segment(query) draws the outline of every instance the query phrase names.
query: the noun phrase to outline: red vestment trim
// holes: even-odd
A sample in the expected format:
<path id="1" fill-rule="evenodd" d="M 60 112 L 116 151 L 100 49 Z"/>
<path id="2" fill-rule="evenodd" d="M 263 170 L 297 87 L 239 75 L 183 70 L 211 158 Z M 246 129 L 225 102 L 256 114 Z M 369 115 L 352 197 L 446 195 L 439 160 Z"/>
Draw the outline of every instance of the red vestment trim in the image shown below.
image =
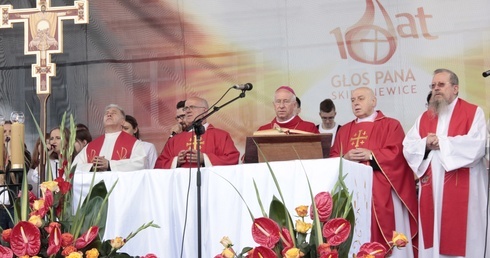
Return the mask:
<path id="1" fill-rule="evenodd" d="M 342 126 L 337 133 L 335 141 L 331 151 L 331 157 L 336 157 L 352 149 L 359 148 L 365 148 L 371 150 L 375 161 L 379 168 L 373 169 L 371 234 L 371 240 L 378 242 L 389 248 L 393 233 L 396 228 L 392 192 L 396 194 L 409 214 L 410 228 L 410 232 L 403 232 L 408 235 L 410 233 L 414 250 L 415 258 L 417 253 L 416 247 L 418 243 L 417 240 L 417 203 L 414 178 L 410 168 L 403 156 L 402 149 L 402 142 L 405 136 L 400 123 L 396 120 L 391 118 L 385 117 L 381 111 L 375 111 L 378 113 L 374 122 L 366 122 L 356 123 L 355 120 Z"/>
<path id="2" fill-rule="evenodd" d="M 132 149 L 137 139 L 127 133 L 122 131 L 116 140 L 113 151 L 112 155 L 111 160 L 117 160 L 128 159 L 131 157 Z M 105 135 L 103 135 L 90 142 L 87 146 L 86 152 L 87 156 L 87 162 L 91 164 L 95 156 L 99 156 L 99 154 L 105 139 Z"/>
<path id="3" fill-rule="evenodd" d="M 467 221 L 468 213 L 469 185 L 469 168 L 460 168 L 452 171 L 446 171 L 444 178 L 443 195 L 441 217 L 440 247 L 439 254 L 457 256 L 465 256 L 466 250 Z M 433 247 L 434 226 L 434 206 L 432 176 L 432 170 L 430 165 L 421 180 L 420 214 L 421 220 L 420 221 L 424 238 L 424 248 L 429 248 Z M 466 135 L 471 127 L 477 107 L 459 98 L 452 114 L 448 130 L 448 136 L 453 137 L 459 135 Z M 419 133 L 422 139 L 430 133 L 436 133 L 437 127 L 438 117 L 430 115 L 427 110 L 421 117 Z"/>

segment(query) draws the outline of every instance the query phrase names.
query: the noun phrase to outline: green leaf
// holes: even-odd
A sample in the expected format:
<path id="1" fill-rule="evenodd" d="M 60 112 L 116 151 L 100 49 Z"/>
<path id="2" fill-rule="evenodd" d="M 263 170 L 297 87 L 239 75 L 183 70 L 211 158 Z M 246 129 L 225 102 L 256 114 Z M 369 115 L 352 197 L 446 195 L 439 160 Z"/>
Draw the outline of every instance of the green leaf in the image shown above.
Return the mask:
<path id="1" fill-rule="evenodd" d="M 274 196 L 273 195 L 273 199 L 271 202 L 269 209 L 269 218 L 275 221 L 276 221 L 281 228 L 288 228 L 288 226 L 293 224 L 292 221 L 291 217 L 284 204 Z"/>

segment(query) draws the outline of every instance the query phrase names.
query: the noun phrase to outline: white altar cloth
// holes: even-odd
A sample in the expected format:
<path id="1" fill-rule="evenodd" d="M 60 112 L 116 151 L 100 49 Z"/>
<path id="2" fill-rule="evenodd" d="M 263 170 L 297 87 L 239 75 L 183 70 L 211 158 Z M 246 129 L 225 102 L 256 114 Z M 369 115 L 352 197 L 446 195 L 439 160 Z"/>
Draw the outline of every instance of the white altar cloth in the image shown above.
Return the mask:
<path id="1" fill-rule="evenodd" d="M 153 221 L 161 228 L 149 228 L 141 232 L 124 246 L 122 250 L 133 256 L 152 253 L 160 257 L 197 257 L 197 202 L 196 169 L 179 168 L 170 170 L 157 169 L 128 172 L 96 172 L 96 183 L 103 179 L 108 191 L 118 178 L 118 183 L 110 196 L 106 228 L 104 239 L 111 239 L 118 236 L 125 237 L 145 223 Z M 213 257 L 222 251 L 223 247 L 219 242 L 223 236 L 227 236 L 233 241 L 235 251 L 239 252 L 246 246 L 256 246 L 251 234 L 251 219 L 245 204 L 232 186 L 223 177 L 230 181 L 238 190 L 256 218 L 262 216 L 253 184 L 255 179 L 266 213 L 273 195 L 280 198 L 266 163 L 234 165 L 202 168 L 201 206 L 202 230 L 202 257 Z M 321 191 L 330 191 L 337 181 L 340 158 L 275 162 L 270 163 L 279 183 L 287 207 L 294 222 L 297 218 L 294 209 L 300 205 L 311 205 L 305 171 L 309 178 L 314 196 Z M 370 233 L 372 178 L 372 171 L 371 167 L 343 160 L 343 173 L 347 175 L 345 182 L 353 196 L 353 204 L 356 217 L 355 232 L 351 252 L 357 251 L 361 244 L 369 241 Z M 78 203 L 79 198 L 87 194 L 94 173 L 77 171 L 74 180 L 74 203 Z"/>

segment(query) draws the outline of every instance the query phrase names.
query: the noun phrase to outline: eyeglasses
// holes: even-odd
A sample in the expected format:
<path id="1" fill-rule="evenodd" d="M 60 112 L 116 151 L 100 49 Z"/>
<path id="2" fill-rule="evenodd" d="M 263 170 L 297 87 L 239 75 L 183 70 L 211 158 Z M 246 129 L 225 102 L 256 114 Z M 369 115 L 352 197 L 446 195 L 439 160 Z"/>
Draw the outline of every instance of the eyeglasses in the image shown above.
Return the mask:
<path id="1" fill-rule="evenodd" d="M 335 116 L 330 116 L 332 117 L 321 117 L 322 120 L 334 120 Z"/>
<path id="2" fill-rule="evenodd" d="M 190 106 L 185 106 L 183 109 L 184 112 L 188 110 L 193 110 L 199 108 L 205 108 L 207 107 L 197 106 L 192 105 Z"/>
<path id="3" fill-rule="evenodd" d="M 282 105 L 280 104 L 288 105 L 294 103 L 290 100 L 286 100 L 288 99 L 284 100 L 275 100 L 274 103 L 276 105 Z"/>
<path id="4" fill-rule="evenodd" d="M 450 82 L 439 82 L 437 83 L 433 83 L 429 85 L 430 90 L 431 89 L 434 89 L 436 86 L 440 88 L 446 87 L 445 86 L 446 84 L 450 84 Z"/>
<path id="5" fill-rule="evenodd" d="M 181 120 L 185 118 L 185 114 L 181 114 L 183 115 L 179 115 L 174 118 L 177 120 Z"/>

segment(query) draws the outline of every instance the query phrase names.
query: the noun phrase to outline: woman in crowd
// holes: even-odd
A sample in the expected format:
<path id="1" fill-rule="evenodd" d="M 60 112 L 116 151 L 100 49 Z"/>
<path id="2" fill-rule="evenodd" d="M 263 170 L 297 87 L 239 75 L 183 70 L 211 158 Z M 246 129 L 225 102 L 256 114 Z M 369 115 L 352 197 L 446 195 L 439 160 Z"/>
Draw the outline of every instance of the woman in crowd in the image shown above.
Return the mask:
<path id="1" fill-rule="evenodd" d="M 46 137 L 47 156 L 46 169 L 45 171 L 51 171 L 51 179 L 47 172 L 46 175 L 45 180 L 52 180 L 56 179 L 59 175 L 60 162 L 59 161 L 61 150 L 63 147 L 61 141 L 61 132 L 60 127 L 54 127 L 50 132 Z M 40 139 L 38 139 L 35 145 L 32 156 L 33 161 L 30 167 L 28 174 L 28 183 L 33 186 L 33 191 L 37 196 L 39 193 L 39 183 L 40 177 L 39 172 L 40 158 L 40 154 L 43 149 L 43 146 Z M 70 134 L 69 130 L 65 128 L 64 131 L 64 145 L 67 146 Z"/>
<path id="2" fill-rule="evenodd" d="M 76 134 L 76 139 L 74 149 L 75 147 L 75 154 L 78 154 L 86 145 L 92 141 L 92 137 L 89 131 L 85 129 L 77 129 Z M 75 156 L 74 154 L 73 158 Z"/>
<path id="3" fill-rule="evenodd" d="M 145 168 L 148 169 L 153 169 L 157 158 L 157 154 L 156 147 L 151 143 L 142 141 L 143 144 L 146 151 L 146 161 Z M 123 126 L 123 131 L 129 134 L 135 136 L 139 141 L 140 139 L 140 134 L 137 121 L 135 118 L 129 115 L 126 115 L 125 120 L 126 121 Z"/>

